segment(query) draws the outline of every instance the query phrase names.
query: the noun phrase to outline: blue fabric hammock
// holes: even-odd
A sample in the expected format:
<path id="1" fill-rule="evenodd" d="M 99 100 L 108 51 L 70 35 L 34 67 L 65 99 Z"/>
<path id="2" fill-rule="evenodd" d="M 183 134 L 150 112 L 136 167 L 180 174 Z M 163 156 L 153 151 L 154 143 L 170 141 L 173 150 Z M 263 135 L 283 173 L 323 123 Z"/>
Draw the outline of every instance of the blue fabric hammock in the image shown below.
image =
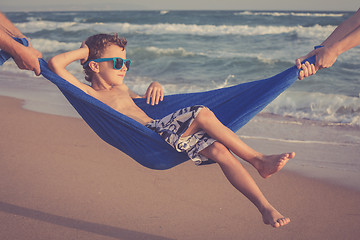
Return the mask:
<path id="1" fill-rule="evenodd" d="M 128 155 L 142 165 L 152 169 L 162 170 L 171 168 L 188 160 L 186 153 L 180 153 L 176 151 L 169 145 L 156 133 L 134 120 L 116 111 L 107 105 L 87 94 L 62 78 L 50 70 L 46 61 L 39 59 L 42 75 L 56 85 L 81 116 L 99 137 L 109 144 L 115 147 Z M 145 99 L 134 99 L 135 103 L 149 116 L 154 119 L 159 119 L 181 108 L 196 105 L 202 105 L 206 106 L 213 111 L 219 120 L 233 131 L 237 131 L 285 90 L 297 80 L 299 72 L 295 65 L 277 75 L 266 79 L 245 83 L 230 87 L 203 92 L 169 95 L 164 97 L 164 100 L 155 106 L 148 105 Z M 0 54 L 0 65 L 11 57 L 2 51 Z M 16 39 L 20 42 L 27 46 L 27 41 L 23 39 Z M 307 61 L 314 63 L 315 56 Z"/>

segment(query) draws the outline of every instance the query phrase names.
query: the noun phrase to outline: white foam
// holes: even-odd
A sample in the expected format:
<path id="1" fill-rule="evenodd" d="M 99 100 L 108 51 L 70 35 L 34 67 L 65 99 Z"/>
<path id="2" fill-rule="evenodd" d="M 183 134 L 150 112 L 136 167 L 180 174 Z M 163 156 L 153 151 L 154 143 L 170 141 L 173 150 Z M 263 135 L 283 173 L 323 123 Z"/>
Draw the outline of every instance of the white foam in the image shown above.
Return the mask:
<path id="1" fill-rule="evenodd" d="M 286 91 L 270 104 L 265 110 L 267 112 L 284 116 L 290 116 L 302 119 L 306 119 L 317 120 L 332 123 L 337 123 L 360 126 L 360 97 L 353 97 L 337 94 L 327 94 L 316 92 L 311 93 L 305 92 Z"/>
<path id="2" fill-rule="evenodd" d="M 54 52 L 59 51 L 63 52 L 73 50 L 79 48 L 81 44 L 81 42 L 61 42 L 56 40 L 52 40 L 48 39 L 39 38 L 37 39 L 31 39 L 31 42 L 34 48 L 38 49 L 41 52 Z"/>
<path id="3" fill-rule="evenodd" d="M 90 23 L 68 22 L 35 21 L 15 24 L 23 33 L 31 33 L 46 30 L 52 30 L 61 29 L 65 31 L 76 31 L 93 29 L 98 32 L 121 32 L 122 34 L 137 33 L 157 35 L 168 34 L 185 34 L 205 36 L 237 35 L 246 36 L 257 36 L 273 34 L 281 34 L 294 32 L 302 37 L 311 38 L 323 38 L 329 35 L 333 31 L 336 26 L 324 26 L 316 25 L 309 27 L 304 27 L 300 25 L 296 26 L 292 26 L 258 25 L 254 26 L 244 25 L 208 25 L 186 24 L 172 24 L 168 23 L 150 24 L 111 23 Z"/>
<path id="4" fill-rule="evenodd" d="M 31 22 L 17 23 L 15 24 L 17 28 L 19 28 L 20 31 L 24 33 L 32 33 L 44 30 L 66 29 L 72 29 L 76 28 L 74 26 L 78 24 L 75 22 L 63 22 L 43 21 L 29 21 Z"/>
<path id="5" fill-rule="evenodd" d="M 160 48 L 152 46 L 150 46 L 145 48 L 145 51 L 156 54 L 158 56 L 178 56 L 182 57 L 191 56 L 197 55 L 195 53 L 188 51 L 181 47 L 175 48 Z"/>
<path id="6" fill-rule="evenodd" d="M 133 33 L 154 34 L 158 35 L 165 34 L 184 34 L 208 36 L 232 35 L 251 36 L 257 36 L 262 35 L 290 33 L 293 32 L 298 34 L 302 37 L 307 37 L 309 38 L 314 37 L 321 38 L 329 34 L 334 30 L 335 26 L 324 26 L 316 25 L 311 27 L 295 26 L 273 26 L 259 25 L 255 26 L 243 25 L 222 25 L 218 26 L 214 25 L 180 24 L 146 24 L 142 25 L 125 23 L 119 23 L 115 24 L 102 24 L 102 27 L 109 30 L 116 30 L 123 33 Z"/>
<path id="7" fill-rule="evenodd" d="M 286 16 L 290 16 L 309 17 L 342 17 L 345 15 L 341 13 L 310 13 L 302 12 L 304 13 L 298 12 L 257 12 L 246 11 L 242 12 L 234 13 L 234 15 L 239 15 L 266 16 L 273 16 L 277 17 Z"/>

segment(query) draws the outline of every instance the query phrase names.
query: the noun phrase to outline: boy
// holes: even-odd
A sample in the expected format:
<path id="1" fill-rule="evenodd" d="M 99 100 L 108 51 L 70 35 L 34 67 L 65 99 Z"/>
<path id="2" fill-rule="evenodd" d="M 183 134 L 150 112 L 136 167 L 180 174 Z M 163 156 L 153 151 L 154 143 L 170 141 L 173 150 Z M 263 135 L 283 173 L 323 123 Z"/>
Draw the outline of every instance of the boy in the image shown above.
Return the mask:
<path id="1" fill-rule="evenodd" d="M 279 227 L 289 223 L 290 219 L 281 215 L 267 200 L 251 177 L 241 164 L 229 150 L 254 166 L 262 177 L 266 178 L 279 171 L 286 163 L 290 159 L 294 158 L 295 152 L 276 155 L 264 155 L 253 150 L 240 140 L 235 133 L 222 124 L 210 110 L 203 106 L 193 106 L 179 110 L 160 120 L 153 120 L 148 116 L 136 105 L 132 99 L 141 97 L 130 90 L 123 82 L 126 73 L 130 67 L 131 61 L 126 58 L 126 52 L 125 47 L 128 41 L 120 38 L 116 35 L 98 34 L 87 39 L 79 49 L 55 56 L 49 62 L 49 66 L 55 73 L 92 96 L 98 99 L 121 113 L 130 117 L 160 134 L 164 140 L 174 147 L 178 151 L 186 151 L 191 159 L 197 163 L 211 159 L 220 165 L 222 170 L 232 185 L 246 196 L 258 209 L 262 215 L 264 223 Z M 152 82 L 143 98 L 147 98 L 147 103 L 154 105 L 163 100 L 164 93 L 160 83 Z M 90 82 L 91 86 L 81 83 L 64 68 L 75 60 L 80 60 L 85 70 L 86 80 Z M 311 67 L 307 72 L 312 74 Z"/>

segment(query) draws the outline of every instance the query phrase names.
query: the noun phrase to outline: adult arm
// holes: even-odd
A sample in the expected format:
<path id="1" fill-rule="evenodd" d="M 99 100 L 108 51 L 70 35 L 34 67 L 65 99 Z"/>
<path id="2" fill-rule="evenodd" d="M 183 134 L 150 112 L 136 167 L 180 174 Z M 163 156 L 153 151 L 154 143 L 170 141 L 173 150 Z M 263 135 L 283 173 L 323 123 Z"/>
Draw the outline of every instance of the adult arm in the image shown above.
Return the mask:
<path id="1" fill-rule="evenodd" d="M 40 67 L 38 59 L 42 57 L 41 53 L 32 47 L 30 41 L 28 47 L 26 47 L 14 40 L 13 37 L 24 38 L 26 37 L 14 26 L 10 20 L 8 20 L 4 14 L 0 12 L 0 48 L 11 55 L 19 68 L 22 69 L 30 70 L 34 71 L 36 75 L 40 75 Z"/>
<path id="2" fill-rule="evenodd" d="M 317 70 L 319 69 L 331 67 L 334 63 L 339 55 L 360 44 L 360 8 L 357 12 L 348 19 L 339 25 L 329 36 L 325 41 L 321 44 L 322 48 L 315 49 L 306 55 L 297 59 L 296 64 L 299 69 L 301 68 L 301 62 L 307 58 L 316 55 L 316 59 L 315 68 Z"/>

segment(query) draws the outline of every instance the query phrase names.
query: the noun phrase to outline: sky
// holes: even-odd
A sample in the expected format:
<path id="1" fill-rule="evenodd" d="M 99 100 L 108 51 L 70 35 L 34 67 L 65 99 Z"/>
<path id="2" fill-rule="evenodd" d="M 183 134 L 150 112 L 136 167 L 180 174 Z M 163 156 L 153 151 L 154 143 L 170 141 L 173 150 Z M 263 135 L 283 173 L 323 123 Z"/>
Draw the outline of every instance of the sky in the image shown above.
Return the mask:
<path id="1" fill-rule="evenodd" d="M 320 11 L 318 10 L 331 11 L 356 11 L 360 6 L 360 0 L 180 0 L 95 0 L 10 0 L 0 0 L 0 10 L 4 12 L 9 11 L 59 11 L 82 10 L 307 10 Z"/>

